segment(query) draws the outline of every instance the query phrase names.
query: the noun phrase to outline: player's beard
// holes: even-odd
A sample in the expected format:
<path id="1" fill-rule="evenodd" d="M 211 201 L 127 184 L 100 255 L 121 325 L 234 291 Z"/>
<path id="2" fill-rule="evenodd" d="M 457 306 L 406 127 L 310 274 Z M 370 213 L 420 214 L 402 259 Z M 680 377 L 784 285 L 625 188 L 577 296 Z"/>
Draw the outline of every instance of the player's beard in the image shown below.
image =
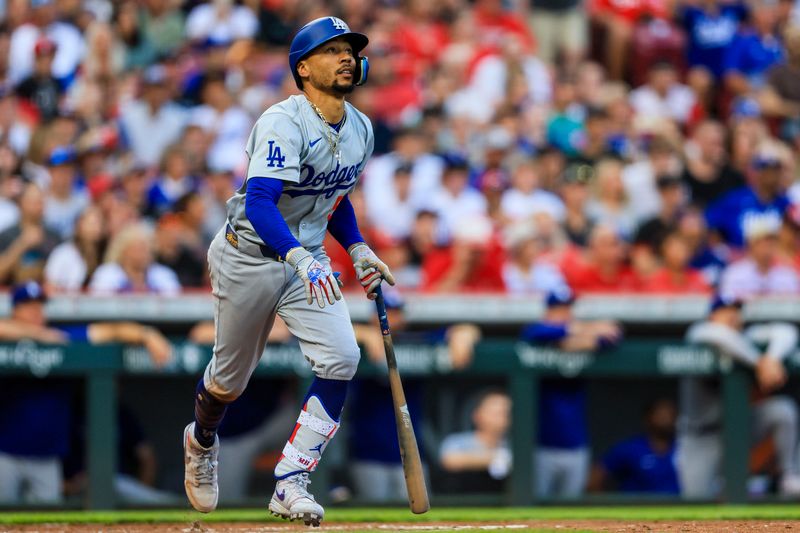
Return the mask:
<path id="1" fill-rule="evenodd" d="M 355 84 L 351 82 L 348 84 L 341 84 L 337 81 L 334 81 L 332 85 L 332 89 L 335 94 L 342 96 L 352 93 L 355 87 Z"/>

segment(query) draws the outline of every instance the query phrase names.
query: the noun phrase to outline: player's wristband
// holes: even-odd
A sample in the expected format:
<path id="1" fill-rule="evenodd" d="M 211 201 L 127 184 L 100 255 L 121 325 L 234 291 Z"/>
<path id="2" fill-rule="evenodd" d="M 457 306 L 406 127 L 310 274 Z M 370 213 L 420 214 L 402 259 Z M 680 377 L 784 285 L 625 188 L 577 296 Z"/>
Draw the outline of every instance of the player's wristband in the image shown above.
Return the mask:
<path id="1" fill-rule="evenodd" d="M 291 249 L 287 252 L 285 260 L 292 266 L 296 268 L 297 264 L 303 259 L 307 257 L 312 255 L 309 251 L 302 247 L 296 247 Z"/>

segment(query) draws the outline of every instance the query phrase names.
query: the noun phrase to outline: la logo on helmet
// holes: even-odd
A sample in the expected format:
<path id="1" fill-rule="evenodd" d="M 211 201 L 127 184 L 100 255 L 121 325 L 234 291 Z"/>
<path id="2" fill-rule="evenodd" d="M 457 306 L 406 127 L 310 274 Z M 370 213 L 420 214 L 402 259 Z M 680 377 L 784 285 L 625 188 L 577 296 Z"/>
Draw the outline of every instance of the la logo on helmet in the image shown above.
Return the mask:
<path id="1" fill-rule="evenodd" d="M 329 17 L 332 23 L 334 28 L 338 30 L 349 31 L 350 31 L 349 26 L 342 20 L 336 17 Z"/>

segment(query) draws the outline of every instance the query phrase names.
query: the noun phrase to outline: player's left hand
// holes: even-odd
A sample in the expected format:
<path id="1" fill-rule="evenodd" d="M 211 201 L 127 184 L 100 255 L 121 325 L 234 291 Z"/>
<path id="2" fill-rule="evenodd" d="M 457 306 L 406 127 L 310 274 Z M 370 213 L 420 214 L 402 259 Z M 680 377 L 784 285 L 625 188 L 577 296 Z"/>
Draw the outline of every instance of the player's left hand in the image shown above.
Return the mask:
<path id="1" fill-rule="evenodd" d="M 369 299 L 374 300 L 377 296 L 374 292 L 384 278 L 391 286 L 395 285 L 395 280 L 387 265 L 381 261 L 369 247 L 364 243 L 358 243 L 350 247 L 348 251 L 353 263 L 356 274 Z"/>

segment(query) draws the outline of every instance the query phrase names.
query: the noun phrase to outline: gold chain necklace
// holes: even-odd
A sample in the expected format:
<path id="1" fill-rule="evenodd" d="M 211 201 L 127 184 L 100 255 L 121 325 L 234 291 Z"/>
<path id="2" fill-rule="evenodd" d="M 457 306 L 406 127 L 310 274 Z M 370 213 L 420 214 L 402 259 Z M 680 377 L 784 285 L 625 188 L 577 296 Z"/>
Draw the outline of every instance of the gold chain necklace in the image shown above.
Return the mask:
<path id="1" fill-rule="evenodd" d="M 307 98 L 307 101 L 317 114 L 322 121 L 324 132 L 332 154 L 339 163 L 341 162 L 341 152 L 338 148 L 339 138 L 339 132 L 333 132 L 336 130 L 333 129 L 323 113 L 316 105 Z M 340 124 L 340 129 L 344 125 L 345 115 Z"/>

